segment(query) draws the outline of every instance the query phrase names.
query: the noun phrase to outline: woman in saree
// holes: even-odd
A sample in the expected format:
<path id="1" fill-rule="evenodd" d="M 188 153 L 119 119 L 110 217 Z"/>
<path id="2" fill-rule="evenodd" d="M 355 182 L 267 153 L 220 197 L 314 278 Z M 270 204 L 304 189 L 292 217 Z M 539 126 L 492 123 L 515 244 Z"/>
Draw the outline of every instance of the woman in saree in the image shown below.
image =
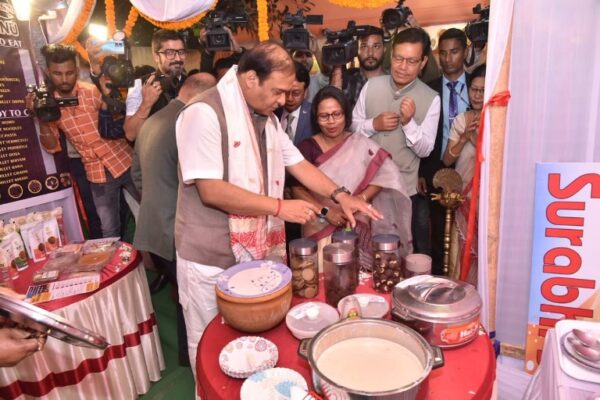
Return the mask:
<path id="1" fill-rule="evenodd" d="M 460 262 L 464 250 L 471 196 L 472 183 L 475 166 L 476 148 L 481 110 L 483 109 L 486 66 L 483 64 L 474 69 L 468 80 L 468 92 L 470 103 L 470 109 L 456 116 L 452 124 L 447 146 L 442 162 L 447 166 L 455 165 L 455 170 L 461 175 L 463 183 L 462 195 L 465 200 L 456 210 L 451 235 L 450 261 L 449 272 L 451 277 L 459 278 L 461 267 Z M 477 230 L 474 236 L 474 240 L 471 246 L 471 264 L 467 278 L 468 283 L 477 284 Z"/>
<path id="2" fill-rule="evenodd" d="M 382 212 L 384 219 L 380 221 L 373 221 L 362 215 L 356 215 L 357 223 L 356 232 L 359 236 L 359 251 L 362 267 L 370 269 L 371 245 L 371 235 L 383 233 L 393 233 L 401 237 L 401 255 L 412 253 L 411 220 L 411 202 L 406 192 L 400 172 L 390 155 L 372 140 L 360 134 L 354 134 L 350 131 L 351 119 L 350 103 L 341 90 L 331 85 L 320 90 L 313 99 L 311 114 L 314 134 L 311 138 L 304 140 L 298 147 L 306 159 L 316 166 L 339 185 L 345 187 L 353 194 L 361 197 Z M 346 228 L 347 221 L 340 207 L 333 200 L 309 191 L 298 183 L 293 181 L 292 188 L 293 197 L 309 201 L 322 210 L 321 217 L 303 225 L 303 237 L 310 237 L 319 243 L 319 255 L 323 247 L 331 242 L 331 235 L 337 230 Z"/>

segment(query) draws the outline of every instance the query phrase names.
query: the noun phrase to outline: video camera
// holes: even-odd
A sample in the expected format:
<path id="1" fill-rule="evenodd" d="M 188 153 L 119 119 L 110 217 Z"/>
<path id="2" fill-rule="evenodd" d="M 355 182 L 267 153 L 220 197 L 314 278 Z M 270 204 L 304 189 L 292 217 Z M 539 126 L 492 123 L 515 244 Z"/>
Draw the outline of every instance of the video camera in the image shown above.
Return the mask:
<path id="1" fill-rule="evenodd" d="M 326 44 L 322 49 L 322 60 L 324 64 L 333 66 L 346 64 L 354 59 L 358 53 L 358 45 L 355 39 L 356 36 L 361 36 L 365 34 L 369 31 L 369 27 L 365 25 L 361 25 L 357 26 L 354 20 L 349 21 L 346 29 L 337 32 L 333 32 L 326 28 L 323 31 L 326 37 Z"/>
<path id="2" fill-rule="evenodd" d="M 120 31 L 116 31 L 113 35 L 112 40 L 107 41 L 101 48 L 103 54 L 108 54 L 104 59 L 101 68 L 101 72 L 110 79 L 111 83 L 112 89 L 126 88 L 132 86 L 134 82 L 134 70 L 130 56 L 130 49 L 124 32 Z"/>
<path id="3" fill-rule="evenodd" d="M 77 97 L 66 97 L 56 98 L 52 95 L 52 91 L 47 87 L 45 83 L 42 83 L 39 87 L 33 84 L 27 85 L 27 93 L 35 93 L 34 104 L 34 112 L 41 122 L 51 122 L 59 120 L 61 117 L 60 107 L 77 106 L 79 103 Z"/>
<path id="4" fill-rule="evenodd" d="M 206 46 L 207 50 L 212 51 L 231 50 L 231 45 L 228 32 L 223 27 L 233 24 L 247 23 L 247 18 L 242 15 L 227 14 L 223 11 L 212 11 L 204 20 L 204 26 L 206 30 Z"/>
<path id="5" fill-rule="evenodd" d="M 305 28 L 304 24 L 310 24 L 323 25 L 323 15 L 304 15 L 302 10 L 298 10 L 296 14 L 292 14 L 289 12 L 285 12 L 282 23 L 293 26 L 283 31 L 282 36 L 284 47 L 289 50 L 301 50 L 310 49 L 310 32 Z"/>
<path id="6" fill-rule="evenodd" d="M 479 18 L 468 23 L 465 28 L 465 32 L 470 41 L 474 43 L 483 43 L 487 42 L 488 37 L 488 33 L 489 21 L 490 10 L 489 6 L 482 8 L 481 4 L 477 4 L 472 10 L 474 14 L 478 14 Z"/>
<path id="7" fill-rule="evenodd" d="M 405 25 L 407 21 L 409 16 L 413 14 L 409 7 L 403 5 L 406 0 L 399 0 L 397 6 L 394 8 L 385 9 L 382 13 L 381 22 L 384 27 L 386 31 L 394 30 Z"/>

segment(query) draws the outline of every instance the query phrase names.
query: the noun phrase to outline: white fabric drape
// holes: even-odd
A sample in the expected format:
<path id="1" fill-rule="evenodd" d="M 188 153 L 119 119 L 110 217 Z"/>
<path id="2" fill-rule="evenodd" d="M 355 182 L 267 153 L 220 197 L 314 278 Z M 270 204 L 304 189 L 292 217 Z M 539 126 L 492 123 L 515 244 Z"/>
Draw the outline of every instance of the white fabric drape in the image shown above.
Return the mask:
<path id="1" fill-rule="evenodd" d="M 525 346 L 530 283 L 535 165 L 539 162 L 600 162 L 600 142 L 597 138 L 600 130 L 600 26 L 597 22 L 600 18 L 600 2 L 596 0 L 581 0 L 577 2 L 567 2 L 559 0 L 515 0 L 514 4 L 510 80 L 511 99 L 507 119 L 500 233 L 496 319 L 496 331 L 498 340 L 520 346 Z M 488 78 L 486 82 L 486 95 L 492 86 L 491 72 L 503 51 L 499 52 L 493 46 L 499 9 L 508 8 L 508 2 L 500 1 L 493 4 L 490 32 L 493 39 L 488 52 Z M 485 218 L 486 197 L 482 196 L 481 221 Z M 510 18 L 500 21 L 508 30 Z M 480 241 L 486 230 L 482 223 L 480 227 Z M 484 266 L 487 256 L 481 253 L 480 259 Z M 487 193 L 485 185 L 481 193 Z"/>
<path id="2" fill-rule="evenodd" d="M 495 2 L 491 8 L 488 40 L 485 91 L 484 101 L 487 102 L 492 95 L 500 74 L 502 62 L 504 58 L 511 27 L 514 0 L 506 0 L 499 2 Z M 478 239 L 479 243 L 478 266 L 478 290 L 483 300 L 481 319 L 483 325 L 489 332 L 489 297 L 487 261 L 487 239 L 489 176 L 489 163 L 484 160 L 489 160 L 490 146 L 490 120 L 488 111 L 486 116 L 483 146 L 484 161 L 482 164 L 481 185 L 479 205 L 479 224 Z"/>
<path id="3" fill-rule="evenodd" d="M 84 16 L 87 17 L 86 26 L 92 14 L 91 12 L 87 15 L 83 14 L 86 4 L 86 0 L 71 0 L 67 1 L 68 7 L 67 9 L 55 10 L 56 18 L 52 19 L 46 19 L 46 24 L 45 25 L 48 38 L 47 36 L 48 43 L 59 43 L 64 40 L 71 31 L 76 22 Z M 96 1 L 93 1 L 94 5 L 92 7 L 92 11 L 96 4 Z"/>
<path id="4" fill-rule="evenodd" d="M 193 17 L 210 9 L 216 0 L 174 1 L 176 0 L 130 0 L 131 4 L 144 14 L 156 20 L 166 22 L 164 21 L 174 22 L 181 21 Z"/>

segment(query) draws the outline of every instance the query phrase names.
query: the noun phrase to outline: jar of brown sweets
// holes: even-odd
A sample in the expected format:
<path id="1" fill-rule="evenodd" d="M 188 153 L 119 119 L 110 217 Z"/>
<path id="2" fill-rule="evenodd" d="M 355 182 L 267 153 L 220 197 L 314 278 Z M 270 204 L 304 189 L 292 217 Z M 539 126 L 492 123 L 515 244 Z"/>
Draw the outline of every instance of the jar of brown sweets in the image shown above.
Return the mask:
<path id="1" fill-rule="evenodd" d="M 292 289 L 294 294 L 306 298 L 314 298 L 318 293 L 318 273 L 317 242 L 311 239 L 305 238 L 300 238 L 291 241 L 289 245 L 290 261 L 290 266 L 292 273 Z"/>
<path id="2" fill-rule="evenodd" d="M 373 284 L 374 289 L 380 292 L 390 293 L 395 285 L 400 282 L 402 274 L 402 260 L 399 251 L 400 239 L 397 235 L 391 234 L 381 234 L 373 236 L 372 240 L 373 258 L 373 266 L 372 270 Z"/>
<path id="3" fill-rule="evenodd" d="M 323 267 L 325 290 L 325 298 L 327 303 L 335 307 L 341 299 L 351 294 L 354 294 L 358 285 L 358 261 L 355 256 L 353 246 L 345 243 L 333 243 L 324 247 L 323 252 Z"/>

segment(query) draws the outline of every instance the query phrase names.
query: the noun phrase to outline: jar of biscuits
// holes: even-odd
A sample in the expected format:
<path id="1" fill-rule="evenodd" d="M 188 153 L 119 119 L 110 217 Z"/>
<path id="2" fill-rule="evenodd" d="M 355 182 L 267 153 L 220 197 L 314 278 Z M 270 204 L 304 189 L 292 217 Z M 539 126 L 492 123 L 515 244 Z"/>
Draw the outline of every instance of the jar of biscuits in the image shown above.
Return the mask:
<path id="1" fill-rule="evenodd" d="M 372 272 L 374 289 L 378 291 L 387 293 L 391 292 L 395 285 L 400 282 L 402 274 L 402 259 L 399 252 L 400 239 L 397 235 L 391 234 L 381 234 L 373 236 L 372 240 L 373 256 L 373 265 Z"/>
<path id="2" fill-rule="evenodd" d="M 317 242 L 307 238 L 300 238 L 291 241 L 289 245 L 290 261 L 290 266 L 292 273 L 292 289 L 294 294 L 306 298 L 314 298 L 318 293 L 318 275 Z"/>
<path id="3" fill-rule="evenodd" d="M 323 252 L 323 268 L 325 289 L 326 293 L 325 297 L 327 303 L 335 307 L 341 299 L 349 295 L 354 294 L 358 285 L 358 261 L 355 256 L 353 246 L 345 243 L 333 243 L 324 247 Z"/>

